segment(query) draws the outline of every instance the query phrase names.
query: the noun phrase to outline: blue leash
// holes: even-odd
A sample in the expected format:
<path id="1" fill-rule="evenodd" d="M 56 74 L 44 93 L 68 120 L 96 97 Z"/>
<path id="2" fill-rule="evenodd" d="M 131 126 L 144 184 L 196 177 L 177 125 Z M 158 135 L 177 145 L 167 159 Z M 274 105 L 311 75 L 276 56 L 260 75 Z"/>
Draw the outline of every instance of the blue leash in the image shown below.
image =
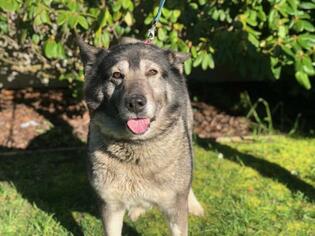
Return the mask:
<path id="1" fill-rule="evenodd" d="M 158 12 L 154 19 L 154 23 L 152 24 L 156 24 L 159 20 L 161 16 L 163 5 L 164 7 L 165 0 L 160 0 L 160 2 Z"/>
<path id="2" fill-rule="evenodd" d="M 160 0 L 159 7 L 157 14 L 154 18 L 153 23 L 151 27 L 148 31 L 147 36 L 147 38 L 151 41 L 153 40 L 155 36 L 156 26 L 157 23 L 160 19 L 163 7 L 164 6 L 165 0 Z"/>

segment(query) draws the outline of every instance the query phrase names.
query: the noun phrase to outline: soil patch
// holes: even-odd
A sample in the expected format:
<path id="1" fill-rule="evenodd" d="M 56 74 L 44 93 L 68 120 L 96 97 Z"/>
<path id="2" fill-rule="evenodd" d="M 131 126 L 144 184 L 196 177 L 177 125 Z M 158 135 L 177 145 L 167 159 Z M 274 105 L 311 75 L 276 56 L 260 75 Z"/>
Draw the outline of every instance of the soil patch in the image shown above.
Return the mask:
<path id="1" fill-rule="evenodd" d="M 81 145 L 86 141 L 88 129 L 89 117 L 87 109 L 83 101 L 73 98 L 70 94 L 68 90 L 62 89 L 46 89 L 37 90 L 33 89 L 13 90 L 8 90 L 2 89 L 0 92 L 0 123 L 1 127 L 0 138 L 0 146 L 2 150 L 31 149 L 37 149 L 61 147 L 68 147 Z M 215 107 L 202 102 L 193 102 L 194 117 L 195 121 L 194 126 L 194 133 L 202 138 L 210 138 L 215 139 L 220 137 L 233 136 L 244 136 L 250 134 L 250 121 L 243 117 L 230 115 Z"/>

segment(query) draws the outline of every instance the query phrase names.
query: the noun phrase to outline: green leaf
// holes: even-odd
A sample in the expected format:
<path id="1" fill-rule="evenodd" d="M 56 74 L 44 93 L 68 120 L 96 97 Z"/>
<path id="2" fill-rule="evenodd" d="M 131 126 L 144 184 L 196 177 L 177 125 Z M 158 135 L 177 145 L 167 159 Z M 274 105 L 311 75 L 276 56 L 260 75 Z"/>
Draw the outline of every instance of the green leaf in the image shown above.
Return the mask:
<path id="1" fill-rule="evenodd" d="M 121 5 L 123 9 L 128 9 L 129 3 L 130 0 L 121 0 Z"/>
<path id="2" fill-rule="evenodd" d="M 3 33 L 7 34 L 9 31 L 8 25 L 6 21 L 7 20 L 1 19 L 1 16 L 0 18 L 0 32 Z"/>
<path id="3" fill-rule="evenodd" d="M 188 53 L 190 52 L 190 48 L 188 47 L 187 43 L 179 38 L 177 43 L 178 45 L 178 49 L 179 47 L 180 51 Z"/>
<path id="4" fill-rule="evenodd" d="M 280 66 L 276 66 L 278 67 L 271 67 L 272 72 L 275 78 L 275 79 L 279 79 L 281 74 L 281 71 L 282 67 Z"/>
<path id="5" fill-rule="evenodd" d="M 172 43 L 176 43 L 178 40 L 178 33 L 176 31 L 172 31 L 169 36 L 170 40 Z"/>
<path id="6" fill-rule="evenodd" d="M 179 10 L 174 10 L 172 14 L 174 18 L 175 16 L 176 20 L 181 14 L 181 11 Z"/>
<path id="7" fill-rule="evenodd" d="M 302 21 L 303 27 L 304 29 L 310 32 L 314 32 L 315 30 L 315 28 L 311 22 L 304 20 Z"/>
<path id="8" fill-rule="evenodd" d="M 71 13 L 73 14 L 69 14 L 68 20 L 68 24 L 70 28 L 75 28 L 78 23 L 79 17 L 76 13 Z"/>
<path id="9" fill-rule="evenodd" d="M 47 40 L 44 45 L 44 52 L 47 58 L 55 58 L 57 54 L 57 45 L 55 41 L 55 40 L 50 38 L 50 39 Z"/>
<path id="10" fill-rule="evenodd" d="M 202 61 L 201 66 L 203 70 L 206 70 L 208 67 L 212 69 L 214 68 L 214 63 L 213 58 L 211 54 L 207 54 L 206 50 L 205 52 L 204 50 L 202 53 L 203 58 L 202 56 Z"/>
<path id="11" fill-rule="evenodd" d="M 124 27 L 123 29 L 120 25 L 116 25 L 114 28 L 114 29 L 118 36 L 121 36 L 124 32 Z"/>
<path id="12" fill-rule="evenodd" d="M 248 16 L 247 17 L 247 23 L 252 26 L 257 26 L 257 18 L 256 20 L 257 16 L 257 12 L 252 10 L 248 10 L 250 11 L 246 12 Z"/>
<path id="13" fill-rule="evenodd" d="M 40 41 L 40 36 L 37 34 L 33 34 L 32 37 L 32 41 L 34 44 L 38 44 Z"/>
<path id="14" fill-rule="evenodd" d="M 42 11 L 40 14 L 40 18 L 42 23 L 50 23 L 50 18 L 47 11 Z"/>
<path id="15" fill-rule="evenodd" d="M 187 75 L 189 75 L 191 73 L 192 67 L 192 59 L 190 58 L 184 62 L 184 70 Z"/>
<path id="16" fill-rule="evenodd" d="M 41 18 L 40 15 L 37 15 L 34 19 L 33 23 L 34 23 L 35 26 L 42 24 Z"/>
<path id="17" fill-rule="evenodd" d="M 219 11 L 216 9 L 215 9 L 212 14 L 211 17 L 212 15 L 212 19 L 217 20 L 219 19 Z"/>
<path id="18" fill-rule="evenodd" d="M 54 39 L 51 38 L 47 40 L 44 45 L 44 52 L 47 58 L 51 59 L 55 58 L 59 58 L 61 59 L 65 58 L 65 54 L 63 45 L 61 43 L 57 43 Z"/>
<path id="19" fill-rule="evenodd" d="M 310 32 L 314 32 L 315 31 L 315 27 L 308 21 L 304 20 L 297 20 L 294 25 L 294 29 L 298 31 L 298 32 L 302 32 L 302 31 L 306 30 Z"/>
<path id="20" fill-rule="evenodd" d="M 46 6 L 50 6 L 51 2 L 53 1 L 51 0 L 43 0 L 43 1 Z"/>
<path id="21" fill-rule="evenodd" d="M 208 66 L 208 62 L 209 62 L 207 54 L 203 54 L 203 58 L 202 61 L 201 66 L 203 70 L 206 70 Z"/>
<path id="22" fill-rule="evenodd" d="M 159 28 L 158 31 L 158 39 L 161 41 L 165 41 L 167 38 L 167 34 L 165 29 L 163 28 Z"/>
<path id="23" fill-rule="evenodd" d="M 299 1 L 295 0 L 287 0 L 287 1 L 289 4 L 291 8 L 292 12 L 296 12 L 297 10 L 297 6 L 298 8 Z"/>
<path id="24" fill-rule="evenodd" d="M 302 59 L 302 67 L 304 72 L 309 75 L 314 75 L 315 73 L 314 67 L 313 67 L 311 58 L 306 55 L 304 55 Z"/>
<path id="25" fill-rule="evenodd" d="M 101 10 L 101 9 L 93 7 L 91 7 L 90 9 L 89 7 L 88 13 L 92 15 L 91 16 L 95 17 L 95 18 L 99 17 Z"/>
<path id="26" fill-rule="evenodd" d="M 172 13 L 171 11 L 165 8 L 162 9 L 162 14 L 165 18 L 166 19 L 170 18 L 170 17 Z"/>
<path id="27" fill-rule="evenodd" d="M 133 22 L 133 20 L 132 16 L 130 12 L 127 12 L 124 18 L 124 20 L 128 26 L 132 26 Z"/>
<path id="28" fill-rule="evenodd" d="M 110 43 L 110 35 L 108 31 L 104 31 L 102 35 L 102 45 L 103 47 L 108 48 Z"/>
<path id="29" fill-rule="evenodd" d="M 291 45 L 281 45 L 281 48 L 284 52 L 292 57 L 295 57 L 295 55 L 291 48 Z"/>
<path id="30" fill-rule="evenodd" d="M 199 54 L 195 60 L 193 62 L 193 67 L 195 67 L 199 66 L 203 59 L 203 55 L 204 54 L 200 53 Z"/>
<path id="31" fill-rule="evenodd" d="M 248 39 L 255 47 L 259 47 L 259 42 L 255 35 L 250 33 L 248 33 Z"/>
<path id="32" fill-rule="evenodd" d="M 120 21 L 123 15 L 122 12 L 116 12 L 114 13 L 112 14 L 114 15 L 111 15 L 110 21 L 108 21 L 110 25 L 114 24 L 111 22 L 115 22 Z"/>
<path id="33" fill-rule="evenodd" d="M 84 29 L 88 29 L 89 27 L 89 25 L 86 19 L 84 18 L 86 17 L 80 16 L 79 15 L 78 20 L 79 25 L 81 25 Z"/>
<path id="34" fill-rule="evenodd" d="M 277 26 L 277 21 L 279 16 L 276 10 L 274 9 L 272 9 L 269 14 L 268 17 L 268 22 L 269 26 L 271 29 L 275 29 Z"/>
<path id="35" fill-rule="evenodd" d="M 215 65 L 212 55 L 213 54 L 208 54 L 209 66 L 211 69 L 214 69 Z"/>
<path id="36" fill-rule="evenodd" d="M 0 9 L 1 7 L 4 11 L 9 12 L 14 12 L 18 10 L 20 6 L 18 1 L 14 0 L 1 0 L 0 3 Z"/>
<path id="37" fill-rule="evenodd" d="M 287 27 L 286 27 L 282 25 L 280 26 L 279 26 L 278 30 L 278 34 L 280 38 L 285 38 L 287 34 L 287 29 L 288 31 Z"/>
<path id="38" fill-rule="evenodd" d="M 198 8 L 198 4 L 196 3 L 191 3 L 189 4 L 190 6 L 193 10 L 197 10 Z"/>
<path id="39" fill-rule="evenodd" d="M 311 89 L 311 84 L 310 82 L 307 74 L 301 71 L 298 71 L 295 73 L 295 77 L 300 84 L 305 88 L 308 90 Z"/>
<path id="40" fill-rule="evenodd" d="M 308 50 L 311 50 L 313 46 L 314 48 L 315 42 L 315 35 L 307 34 L 301 34 L 300 36 L 299 34 L 297 41 L 299 44 L 300 45 L 304 48 Z"/>
<path id="41" fill-rule="evenodd" d="M 74 12 L 78 12 L 78 11 L 80 8 L 79 3 L 76 2 L 78 1 L 65 1 L 67 6 L 70 10 Z"/>
<path id="42" fill-rule="evenodd" d="M 226 19 L 226 15 L 224 11 L 222 10 L 220 11 L 219 12 L 219 17 L 220 21 L 224 21 Z"/>
<path id="43" fill-rule="evenodd" d="M 179 10 L 175 10 L 171 12 L 170 20 L 172 23 L 176 23 L 178 18 L 179 17 L 181 12 Z"/>
<path id="44" fill-rule="evenodd" d="M 290 47 L 291 47 L 293 51 L 298 52 L 298 51 L 302 51 L 302 47 L 297 43 L 297 40 L 290 42 Z"/>
<path id="45" fill-rule="evenodd" d="M 102 34 L 101 36 L 101 31 L 99 31 L 95 33 L 94 40 L 94 45 L 97 47 L 102 47 L 102 38 L 101 40 Z"/>
<path id="46" fill-rule="evenodd" d="M 197 55 L 197 51 L 195 46 L 192 46 L 191 49 L 191 53 L 193 58 L 195 58 Z"/>
<path id="47" fill-rule="evenodd" d="M 56 43 L 56 53 L 55 57 L 58 58 L 62 59 L 65 58 L 65 54 L 63 45 L 60 43 Z"/>
<path id="48" fill-rule="evenodd" d="M 128 10 L 132 12 L 133 10 L 134 12 L 134 5 L 133 1 L 129 0 L 127 6 Z"/>
<path id="49" fill-rule="evenodd" d="M 113 23 L 113 18 L 109 10 L 107 9 L 106 8 L 105 15 L 105 22 L 112 25 Z M 105 26 L 104 24 L 103 26 Z"/>
<path id="50" fill-rule="evenodd" d="M 100 16 L 98 22 L 99 22 L 98 31 L 101 31 L 104 26 L 106 26 L 107 22 L 107 14 L 110 14 L 106 8 L 106 11 L 102 10 L 102 13 L 101 11 Z"/>
<path id="51" fill-rule="evenodd" d="M 309 10 L 315 9 L 315 3 L 309 2 L 303 2 L 299 4 L 299 8 Z"/>
<path id="52" fill-rule="evenodd" d="M 280 78 L 281 70 L 282 68 L 280 64 L 279 63 L 279 59 L 276 57 L 270 57 L 271 66 L 271 70 L 275 78 L 278 79 Z"/>
<path id="53" fill-rule="evenodd" d="M 149 25 L 153 20 L 153 15 L 150 14 L 148 17 L 146 17 L 145 21 L 144 19 L 144 24 L 147 25 Z"/>
<path id="54" fill-rule="evenodd" d="M 264 22 L 266 21 L 266 17 L 267 18 L 262 6 L 258 6 L 256 9 L 257 11 L 257 15 L 260 20 Z"/>
<path id="55" fill-rule="evenodd" d="M 59 11 L 58 14 L 57 19 L 56 21 L 58 25 L 61 25 L 65 23 L 68 17 L 68 12 L 64 11 Z"/>
<path id="56" fill-rule="evenodd" d="M 117 1 L 116 3 L 115 1 L 112 7 L 112 8 L 114 12 L 118 12 L 119 11 L 121 7 L 121 3 Z"/>

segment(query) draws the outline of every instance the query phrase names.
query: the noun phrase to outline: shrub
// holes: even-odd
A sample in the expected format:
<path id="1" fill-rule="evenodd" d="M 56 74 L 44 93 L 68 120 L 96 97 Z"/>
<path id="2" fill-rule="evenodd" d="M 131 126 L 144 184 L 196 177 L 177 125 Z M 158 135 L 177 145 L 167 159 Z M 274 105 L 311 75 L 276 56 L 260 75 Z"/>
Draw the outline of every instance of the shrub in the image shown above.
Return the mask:
<path id="1" fill-rule="evenodd" d="M 289 68 L 295 76 L 296 80 L 307 89 L 311 89 L 311 83 L 309 77 L 315 74 L 314 65 L 315 51 L 314 18 L 315 0 L 300 0 L 190 0 L 186 1 L 174 0 L 167 2 L 162 12 L 162 16 L 157 26 L 157 36 L 154 43 L 162 47 L 191 53 L 192 57 L 185 64 L 185 73 L 190 74 L 193 67 L 200 67 L 204 70 L 227 66 L 244 77 L 257 77 L 265 79 L 280 79 L 282 68 Z M 82 67 L 77 58 L 77 48 L 73 43 L 72 30 L 76 30 L 96 46 L 107 48 L 112 40 L 118 39 L 124 35 L 133 35 L 139 38 L 143 38 L 152 21 L 154 15 L 157 11 L 157 7 L 153 8 L 153 3 L 157 6 L 158 2 L 122 0 L 97 1 L 53 0 L 8 0 L 0 2 L 0 48 L 2 55 L 0 59 L 1 70 L 10 71 L 11 77 L 18 73 L 32 73 L 46 83 L 57 74 L 59 79 L 68 81 L 70 85 L 79 85 L 83 79 Z"/>

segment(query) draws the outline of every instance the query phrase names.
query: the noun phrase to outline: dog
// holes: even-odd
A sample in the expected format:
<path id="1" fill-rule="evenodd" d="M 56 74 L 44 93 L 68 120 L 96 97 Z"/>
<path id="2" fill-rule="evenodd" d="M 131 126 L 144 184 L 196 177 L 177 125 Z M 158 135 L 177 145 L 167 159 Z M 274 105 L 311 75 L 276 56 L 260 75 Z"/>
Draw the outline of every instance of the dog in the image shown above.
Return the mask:
<path id="1" fill-rule="evenodd" d="M 117 236 L 121 235 L 125 211 L 127 211 L 131 220 L 135 220 L 148 208 L 152 206 L 159 207 L 168 219 L 170 229 L 173 236 L 188 236 L 188 212 L 201 216 L 204 212 L 202 207 L 195 197 L 191 187 L 193 166 L 192 129 L 193 116 L 185 79 L 183 75 L 183 62 L 189 58 L 189 54 L 174 52 L 134 39 L 124 39 L 122 43 L 106 49 L 96 48 L 85 43 L 81 38 L 77 37 L 81 59 L 83 63 L 85 74 L 84 97 L 90 113 L 90 119 L 88 139 L 88 172 L 89 180 L 98 197 L 102 221 L 104 228 L 105 235 L 112 236 Z"/>

